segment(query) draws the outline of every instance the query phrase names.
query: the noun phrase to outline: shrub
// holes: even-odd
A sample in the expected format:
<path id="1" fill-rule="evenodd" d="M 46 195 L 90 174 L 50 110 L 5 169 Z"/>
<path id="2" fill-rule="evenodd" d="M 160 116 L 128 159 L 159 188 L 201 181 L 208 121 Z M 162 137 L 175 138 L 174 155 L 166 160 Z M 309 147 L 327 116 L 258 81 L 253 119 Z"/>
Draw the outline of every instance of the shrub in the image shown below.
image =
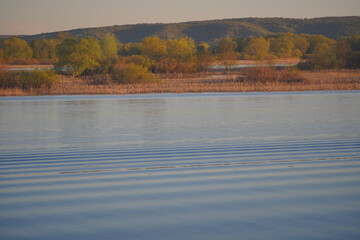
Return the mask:
<path id="1" fill-rule="evenodd" d="M 1 70 L 0 68 L 0 88 L 4 89 L 13 88 L 18 88 L 19 86 L 19 74 L 15 72 L 5 71 L 7 70 Z"/>
<path id="2" fill-rule="evenodd" d="M 121 63 L 125 64 L 129 64 L 131 63 L 145 67 L 145 68 L 150 69 L 153 64 L 153 62 L 148 58 L 142 55 L 130 55 L 132 56 L 128 56 L 121 59 Z"/>
<path id="3" fill-rule="evenodd" d="M 119 64 L 114 67 L 112 71 L 112 80 L 116 83 L 124 84 L 135 83 L 148 83 L 157 82 L 158 80 L 156 76 L 148 71 L 148 69 L 142 66 L 131 63 L 129 64 Z"/>
<path id="4" fill-rule="evenodd" d="M 50 88 L 54 83 L 58 81 L 58 77 L 53 70 L 34 70 L 32 71 L 25 71 L 20 73 L 20 84 L 21 88 L 25 89 L 38 88 L 45 87 Z"/>
<path id="5" fill-rule="evenodd" d="M 251 83 L 260 83 L 279 82 L 283 82 L 294 83 L 301 82 L 303 81 L 303 77 L 301 75 L 300 71 L 295 68 L 286 68 L 277 70 L 277 69 L 270 67 L 256 67 L 252 68 L 248 68 L 244 70 L 244 73 L 245 77 L 241 78 L 244 80 Z"/>

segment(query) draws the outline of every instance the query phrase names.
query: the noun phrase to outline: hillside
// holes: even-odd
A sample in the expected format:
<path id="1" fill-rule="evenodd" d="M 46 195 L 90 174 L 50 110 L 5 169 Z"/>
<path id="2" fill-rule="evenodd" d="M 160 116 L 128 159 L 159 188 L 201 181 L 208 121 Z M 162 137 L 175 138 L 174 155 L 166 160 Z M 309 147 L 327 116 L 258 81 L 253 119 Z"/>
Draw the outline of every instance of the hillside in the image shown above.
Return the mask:
<path id="1" fill-rule="evenodd" d="M 67 31 L 71 36 L 78 37 L 82 37 L 93 36 L 98 38 L 107 33 L 113 33 L 121 43 L 136 42 L 140 42 L 144 37 L 151 36 L 158 36 L 164 38 L 170 38 L 188 36 L 192 38 L 197 42 L 203 41 L 208 42 L 212 42 L 227 36 L 237 37 L 261 36 L 285 32 L 312 34 L 320 34 L 335 39 L 345 36 L 360 34 L 360 16 L 354 16 L 350 17 L 329 17 L 306 19 L 278 18 L 245 18 L 188 22 L 168 24 L 143 24 L 103 27 L 78 29 Z M 29 41 L 41 38 L 55 38 L 59 32 L 47 33 L 22 37 Z"/>

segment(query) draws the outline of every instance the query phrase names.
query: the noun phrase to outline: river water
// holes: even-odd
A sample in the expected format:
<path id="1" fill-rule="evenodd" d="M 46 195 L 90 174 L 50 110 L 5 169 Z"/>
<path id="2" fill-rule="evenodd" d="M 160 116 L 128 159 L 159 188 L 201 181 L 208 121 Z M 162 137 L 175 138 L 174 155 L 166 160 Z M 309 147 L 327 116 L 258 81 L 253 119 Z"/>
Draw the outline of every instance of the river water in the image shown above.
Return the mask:
<path id="1" fill-rule="evenodd" d="M 360 91 L 343 92 L 198 94 L 181 94 L 110 96 L 70 96 L 12 97 L 0 98 L 0 239 L 195 239 L 360 239 Z"/>

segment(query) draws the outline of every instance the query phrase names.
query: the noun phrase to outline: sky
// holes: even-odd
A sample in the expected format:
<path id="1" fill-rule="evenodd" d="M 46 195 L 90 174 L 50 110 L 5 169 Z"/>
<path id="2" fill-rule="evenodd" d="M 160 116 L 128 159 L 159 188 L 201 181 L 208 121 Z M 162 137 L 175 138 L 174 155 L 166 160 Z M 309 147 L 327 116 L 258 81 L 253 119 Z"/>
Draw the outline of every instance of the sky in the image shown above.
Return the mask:
<path id="1" fill-rule="evenodd" d="M 25 35 L 92 27 L 145 23 L 169 23 L 202 20 L 251 17 L 276 17 L 307 18 L 331 16 L 360 16 L 360 0 L 0 0 L 0 35 Z"/>

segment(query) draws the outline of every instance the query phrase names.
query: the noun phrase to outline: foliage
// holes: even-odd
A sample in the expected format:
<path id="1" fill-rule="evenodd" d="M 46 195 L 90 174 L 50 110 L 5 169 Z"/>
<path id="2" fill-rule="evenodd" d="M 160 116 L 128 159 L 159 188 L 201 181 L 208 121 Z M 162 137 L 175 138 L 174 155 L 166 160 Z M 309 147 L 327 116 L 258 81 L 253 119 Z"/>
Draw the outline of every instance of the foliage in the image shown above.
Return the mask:
<path id="1" fill-rule="evenodd" d="M 4 70 L 0 70 L 0 87 L 1 89 L 16 88 L 20 87 L 19 84 L 19 75 L 18 73 L 13 71 L 14 72 Z"/>
<path id="2" fill-rule="evenodd" d="M 58 81 L 58 77 L 53 70 L 35 70 L 31 71 L 25 71 L 20 73 L 20 77 L 19 81 L 21 88 L 25 89 L 38 88 L 45 87 L 49 88 L 55 83 Z"/>
<path id="3" fill-rule="evenodd" d="M 103 58 L 100 46 L 98 41 L 91 37 L 79 39 L 71 38 L 65 39 L 62 43 L 58 45 L 56 49 L 57 55 L 59 59 L 58 63 L 56 64 L 56 68 L 62 69 L 66 69 L 66 71 L 73 75 L 81 75 L 85 70 L 90 71 L 94 71 L 100 64 Z"/>
<path id="4" fill-rule="evenodd" d="M 125 57 L 124 57 L 120 59 L 119 63 L 125 64 L 134 63 L 134 64 L 142 66 L 150 70 L 151 67 L 153 63 L 150 59 L 145 56 L 141 55 L 133 55 Z"/>
<path id="5" fill-rule="evenodd" d="M 158 37 L 147 37 L 143 39 L 142 44 L 142 51 L 145 56 L 157 62 L 162 58 L 166 56 L 167 52 L 167 47 L 165 41 L 161 39 Z"/>
<path id="6" fill-rule="evenodd" d="M 301 57 L 307 50 L 309 46 L 309 42 L 308 41 L 305 37 L 291 33 L 282 33 L 280 34 L 279 34 L 274 37 L 268 39 L 270 43 L 270 52 L 274 55 L 278 57 L 284 58 L 295 57 Z"/>
<path id="7" fill-rule="evenodd" d="M 295 68 L 286 68 L 277 70 L 276 68 L 270 67 L 255 67 L 253 68 L 247 68 L 244 72 L 245 77 L 244 81 L 251 83 L 262 83 L 262 84 L 278 82 L 294 83 L 298 83 L 303 81 L 304 80 L 300 72 Z"/>
<path id="8" fill-rule="evenodd" d="M 28 43 L 25 41 L 17 37 L 12 37 L 12 38 L 2 41 L 0 46 L 3 51 L 4 59 L 8 60 L 9 59 L 22 59 L 31 58 L 32 56 L 32 50 Z"/>
<path id="9" fill-rule="evenodd" d="M 0 49 L 0 66 L 3 62 L 3 58 L 4 59 L 3 55 L 3 51 L 4 50 Z"/>
<path id="10" fill-rule="evenodd" d="M 123 44 L 120 46 L 119 53 L 120 55 L 125 57 L 128 56 L 137 55 L 141 55 L 142 53 L 142 44 L 140 43 L 126 43 L 128 44 Z"/>
<path id="11" fill-rule="evenodd" d="M 113 34 L 105 34 L 103 38 L 100 40 L 100 44 L 102 53 L 105 58 L 106 59 L 110 61 L 115 60 L 116 60 L 118 55 L 119 43 Z"/>
<path id="12" fill-rule="evenodd" d="M 231 67 L 231 66 L 235 64 L 234 61 L 235 60 L 237 59 L 239 55 L 236 51 L 237 44 L 236 43 L 233 39 L 229 38 L 224 38 L 226 39 L 221 40 L 216 47 L 216 51 L 218 59 L 221 60 L 224 65 L 227 72 L 229 72 Z"/>
<path id="13" fill-rule="evenodd" d="M 214 60 L 214 58 L 211 52 L 210 45 L 204 42 L 201 42 L 197 45 L 196 50 L 196 70 L 200 72 L 203 71 L 204 71 L 208 72 L 210 68 L 211 64 Z"/>
<path id="14" fill-rule="evenodd" d="M 180 74 L 193 72 L 195 69 L 195 44 L 193 40 L 189 38 L 180 38 L 178 39 L 169 39 L 165 41 L 166 45 L 166 53 L 167 57 L 160 60 L 157 65 L 157 71 L 163 73 L 175 73 Z"/>
<path id="15" fill-rule="evenodd" d="M 150 70 L 153 72 L 164 73 L 176 73 L 178 74 L 192 72 L 195 70 L 195 44 L 193 40 L 189 38 L 184 38 L 163 40 L 157 37 L 148 37 L 143 40 L 142 45 L 142 52 L 145 57 L 150 60 L 151 64 Z"/>
<path id="16" fill-rule="evenodd" d="M 302 69 L 310 69 L 314 70 L 327 69 L 336 68 L 338 65 L 338 60 L 336 55 L 336 51 L 335 44 L 328 43 L 326 42 L 321 42 L 323 43 L 318 43 L 317 47 L 314 49 L 312 54 L 310 55 L 308 60 L 304 63 L 300 63 L 298 66 Z"/>
<path id="17" fill-rule="evenodd" d="M 195 45 L 194 40 L 191 39 L 187 37 L 186 38 L 172 39 L 168 39 L 166 42 L 167 57 L 175 59 L 182 61 L 188 62 L 193 61 L 193 59 L 195 51 Z"/>
<path id="18" fill-rule="evenodd" d="M 57 61 L 56 52 L 56 47 L 58 43 L 58 41 L 54 39 L 41 39 L 37 40 L 34 40 L 31 44 L 31 45 L 33 52 L 33 58 L 40 60 L 42 62 L 49 63 L 53 63 Z"/>
<path id="19" fill-rule="evenodd" d="M 139 83 L 148 83 L 157 82 L 158 80 L 156 76 L 148 71 L 148 69 L 142 66 L 131 63 L 129 64 L 120 64 L 116 65 L 112 71 L 112 80 L 116 83 L 122 84 Z"/>
<path id="20" fill-rule="evenodd" d="M 261 37 L 257 38 L 255 38 L 250 40 L 247 46 L 245 47 L 244 52 L 245 56 L 249 56 L 254 59 L 259 60 L 264 60 L 268 54 L 269 53 L 270 43 L 265 38 Z"/>
<path id="21" fill-rule="evenodd" d="M 321 47 L 334 45 L 336 42 L 335 40 L 328 38 L 322 35 L 302 35 L 306 37 L 309 43 L 309 48 L 308 46 L 307 54 L 312 54 L 316 51 L 321 48 Z"/>
<path id="22" fill-rule="evenodd" d="M 360 35 L 353 35 L 355 36 L 341 38 L 337 43 L 337 55 L 339 62 L 340 67 L 345 68 L 360 68 Z"/>

